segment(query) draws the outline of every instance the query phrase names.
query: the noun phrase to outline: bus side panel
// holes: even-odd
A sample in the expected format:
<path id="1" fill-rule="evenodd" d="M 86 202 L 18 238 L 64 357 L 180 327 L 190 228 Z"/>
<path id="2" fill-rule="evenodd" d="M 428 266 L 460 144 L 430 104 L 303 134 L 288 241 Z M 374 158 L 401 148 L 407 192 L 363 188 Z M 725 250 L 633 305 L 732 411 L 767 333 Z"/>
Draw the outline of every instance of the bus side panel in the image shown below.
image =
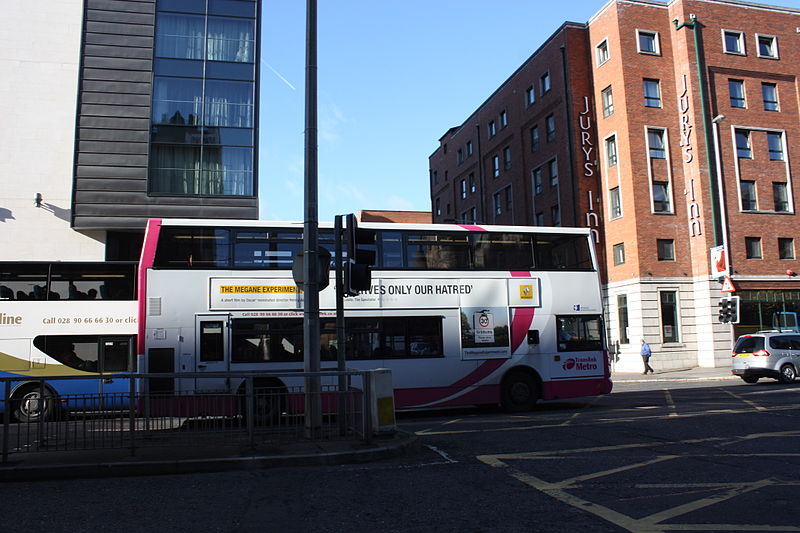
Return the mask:
<path id="1" fill-rule="evenodd" d="M 595 379 L 583 379 L 564 381 L 549 381 L 543 383 L 543 400 L 550 400 L 590 396 L 610 393 L 612 389 L 612 382 L 608 379 Z"/>
<path id="2" fill-rule="evenodd" d="M 482 405 L 499 403 L 500 393 L 499 383 L 494 385 L 481 385 L 463 394 L 457 394 L 464 389 L 443 387 L 408 389 L 395 389 L 394 394 L 396 408 L 403 409 Z"/>

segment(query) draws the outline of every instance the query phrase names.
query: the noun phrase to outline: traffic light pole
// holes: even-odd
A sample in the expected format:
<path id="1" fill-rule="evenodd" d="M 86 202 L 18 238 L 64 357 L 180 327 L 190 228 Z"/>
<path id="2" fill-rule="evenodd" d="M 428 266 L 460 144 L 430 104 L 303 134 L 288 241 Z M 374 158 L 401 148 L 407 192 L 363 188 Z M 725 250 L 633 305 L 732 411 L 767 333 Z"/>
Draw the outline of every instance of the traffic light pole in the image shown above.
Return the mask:
<path id="1" fill-rule="evenodd" d="M 303 272 L 304 276 L 304 370 L 309 373 L 318 373 L 320 369 L 320 347 L 318 241 L 318 163 L 317 140 L 318 136 L 317 121 L 317 9 L 316 0 L 307 0 L 306 49 L 305 131 L 304 210 L 303 252 L 304 256 Z M 305 379 L 305 432 L 307 437 L 314 438 L 318 436 L 322 427 L 322 407 L 320 379 L 318 375 L 311 375 Z"/>
<path id="2" fill-rule="evenodd" d="M 340 373 L 345 371 L 346 339 L 344 311 L 344 266 L 342 240 L 342 215 L 335 215 L 335 246 L 336 262 L 335 266 L 336 314 L 337 362 L 337 369 Z M 340 434 L 344 435 L 346 431 L 345 402 L 345 394 L 347 387 L 345 374 L 340 374 L 338 380 L 338 415 Z"/>

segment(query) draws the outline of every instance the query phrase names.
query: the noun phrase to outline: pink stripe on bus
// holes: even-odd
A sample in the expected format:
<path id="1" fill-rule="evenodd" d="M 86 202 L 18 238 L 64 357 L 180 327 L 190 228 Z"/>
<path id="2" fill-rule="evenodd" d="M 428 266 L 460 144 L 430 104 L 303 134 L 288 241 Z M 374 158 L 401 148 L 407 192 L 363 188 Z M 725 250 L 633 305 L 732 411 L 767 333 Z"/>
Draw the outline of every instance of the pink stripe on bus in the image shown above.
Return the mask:
<path id="1" fill-rule="evenodd" d="M 138 285 L 137 289 L 138 301 L 138 321 L 137 354 L 144 354 L 145 347 L 146 307 L 146 292 L 147 269 L 152 268 L 154 263 L 154 258 L 162 221 L 161 219 L 149 219 L 145 233 L 145 237 L 138 267 Z"/>
<path id="2" fill-rule="evenodd" d="M 512 343 L 511 350 L 512 355 L 527 339 L 527 334 L 533 322 L 535 309 L 531 307 L 527 307 L 523 308 L 517 308 L 513 309 L 513 315 L 511 327 L 511 341 Z"/>
<path id="3" fill-rule="evenodd" d="M 469 231 L 480 231 L 484 232 L 488 230 L 476 225 L 468 225 L 460 224 L 461 227 Z"/>

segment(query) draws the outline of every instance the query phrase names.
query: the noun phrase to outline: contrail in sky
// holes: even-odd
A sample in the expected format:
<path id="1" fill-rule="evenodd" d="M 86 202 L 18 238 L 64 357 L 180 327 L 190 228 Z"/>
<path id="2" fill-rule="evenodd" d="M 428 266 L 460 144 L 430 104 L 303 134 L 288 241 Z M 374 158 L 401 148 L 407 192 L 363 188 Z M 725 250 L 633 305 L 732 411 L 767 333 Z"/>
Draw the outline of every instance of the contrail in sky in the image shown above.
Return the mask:
<path id="1" fill-rule="evenodd" d="M 264 66 L 265 65 L 281 80 L 288 86 L 293 90 L 297 90 L 296 89 L 289 81 L 270 65 L 268 63 L 264 62 Z"/>

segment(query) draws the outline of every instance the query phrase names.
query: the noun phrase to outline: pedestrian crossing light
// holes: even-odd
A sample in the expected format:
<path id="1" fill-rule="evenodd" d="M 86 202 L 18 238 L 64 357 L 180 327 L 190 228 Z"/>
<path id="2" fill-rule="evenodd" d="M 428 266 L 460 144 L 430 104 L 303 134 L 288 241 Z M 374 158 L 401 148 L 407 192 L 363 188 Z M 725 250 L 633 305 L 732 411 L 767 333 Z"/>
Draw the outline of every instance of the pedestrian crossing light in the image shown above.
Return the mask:
<path id="1" fill-rule="evenodd" d="M 376 232 L 358 227 L 358 223 L 354 214 L 346 215 L 345 241 L 346 261 L 344 267 L 344 293 L 349 296 L 354 296 L 371 288 L 371 271 L 376 261 L 376 252 L 375 248 Z"/>
<path id="2" fill-rule="evenodd" d="M 719 308 L 718 317 L 719 322 L 724 323 L 728 323 L 739 324 L 739 309 L 740 297 L 736 296 L 731 296 L 726 298 L 722 298 L 718 303 Z"/>

